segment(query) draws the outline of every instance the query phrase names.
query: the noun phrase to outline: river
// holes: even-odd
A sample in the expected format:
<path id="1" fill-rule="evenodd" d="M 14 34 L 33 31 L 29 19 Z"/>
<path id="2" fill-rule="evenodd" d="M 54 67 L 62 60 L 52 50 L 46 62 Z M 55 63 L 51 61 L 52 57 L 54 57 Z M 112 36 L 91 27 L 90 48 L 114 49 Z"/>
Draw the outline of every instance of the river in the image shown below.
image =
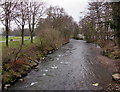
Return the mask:
<path id="1" fill-rule="evenodd" d="M 75 40 L 71 39 L 69 43 L 60 48 L 53 53 L 48 55 L 39 65 L 39 67 L 38 65 L 39 71 L 36 71 L 32 70 L 24 79 L 24 81 L 20 82 L 18 82 L 8 90 L 104 90 L 108 85 L 108 84 L 112 82 L 111 74 L 113 73 L 108 70 L 108 69 L 100 64 L 100 62 L 98 62 L 96 58 L 97 54 L 100 54 L 93 48 L 97 48 L 96 45 L 89 43 L 84 42 L 86 41 L 79 40 Z"/>

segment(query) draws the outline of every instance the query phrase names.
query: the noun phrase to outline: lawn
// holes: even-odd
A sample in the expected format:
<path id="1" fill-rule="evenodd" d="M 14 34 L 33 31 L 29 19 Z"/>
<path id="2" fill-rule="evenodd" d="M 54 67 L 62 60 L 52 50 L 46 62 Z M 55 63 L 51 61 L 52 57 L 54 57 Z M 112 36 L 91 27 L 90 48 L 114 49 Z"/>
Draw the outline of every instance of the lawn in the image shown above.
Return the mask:
<path id="1" fill-rule="evenodd" d="M 9 41 L 9 47 L 12 48 L 19 48 L 21 44 L 21 37 L 19 36 L 15 37 L 9 37 L 9 40 L 12 39 L 17 41 Z M 24 40 L 24 48 L 27 48 L 31 43 L 30 38 L 29 40 L 30 36 L 26 36 L 23 38 L 28 40 Z M 6 42 L 0 42 L 1 46 L 0 47 L 0 52 L 5 50 L 6 48 Z M 5 41 L 5 37 L 0 37 L 0 41 Z M 35 42 L 33 43 L 37 43 L 37 39 L 32 40 Z"/>
<path id="2" fill-rule="evenodd" d="M 10 38 L 15 40 L 17 41 L 9 41 L 9 48 L 6 47 L 6 42 L 1 42 L 0 43 L 0 52 L 3 52 L 7 50 L 5 49 L 10 49 L 14 48 L 12 49 L 16 48 L 15 49 L 20 47 L 21 43 L 22 43 L 21 38 L 22 37 L 10 37 L 9 40 Z M 29 38 L 31 37 L 28 36 L 26 36 L 23 38 L 28 40 L 24 40 L 24 42 L 23 49 L 27 49 L 31 44 L 32 46 L 31 40 Z M 40 40 L 42 40 L 42 43 L 44 39 L 35 37 L 36 38 L 32 41 L 35 42 L 32 44 L 37 44 L 41 43 Z M 5 40 L 5 37 L 1 37 L 0 39 L 3 41 Z"/>
<path id="3" fill-rule="evenodd" d="M 12 40 L 10 39 L 17 40 L 21 40 L 22 39 L 21 36 L 9 36 L 8 40 Z M 1 36 L 0 39 L 0 41 L 5 41 L 6 39 L 6 37 L 5 36 Z M 31 37 L 29 36 L 25 36 L 24 39 L 29 39 Z"/>

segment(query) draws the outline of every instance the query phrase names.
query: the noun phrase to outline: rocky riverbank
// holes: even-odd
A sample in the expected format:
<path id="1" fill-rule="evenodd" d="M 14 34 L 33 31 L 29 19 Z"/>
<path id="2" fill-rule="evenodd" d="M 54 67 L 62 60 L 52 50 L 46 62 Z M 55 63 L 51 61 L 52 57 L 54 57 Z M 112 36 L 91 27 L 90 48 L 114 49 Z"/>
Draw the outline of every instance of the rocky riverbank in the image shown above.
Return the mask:
<path id="1" fill-rule="evenodd" d="M 101 54 L 98 54 L 97 59 L 100 63 L 110 71 L 112 72 L 111 78 L 112 77 L 111 81 L 115 81 L 111 84 L 110 83 L 106 89 L 109 91 L 113 90 L 120 91 L 120 59 L 115 59 L 114 57 L 110 57 L 106 52 L 106 56 L 104 53 L 106 49 L 105 50 L 105 46 L 104 48 L 97 48 L 97 51 Z M 112 50 L 115 51 L 115 50 L 116 49 Z M 115 55 L 118 56 L 118 54 Z"/>
<path id="2" fill-rule="evenodd" d="M 37 69 L 38 64 L 39 64 L 43 61 L 46 56 L 47 55 L 52 53 L 59 48 L 65 44 L 69 42 L 67 42 L 63 44 L 58 46 L 59 47 L 53 48 L 50 47 L 42 51 L 37 48 L 38 47 L 33 46 L 24 50 L 20 53 L 20 57 L 15 61 L 16 62 L 10 61 L 6 63 L 3 63 L 2 78 L 2 88 L 3 90 L 7 90 L 10 86 L 15 84 L 18 81 L 23 81 L 23 77 L 26 76 L 27 76 L 27 75 L 33 68 L 36 71 L 38 71 L 38 67 Z"/>

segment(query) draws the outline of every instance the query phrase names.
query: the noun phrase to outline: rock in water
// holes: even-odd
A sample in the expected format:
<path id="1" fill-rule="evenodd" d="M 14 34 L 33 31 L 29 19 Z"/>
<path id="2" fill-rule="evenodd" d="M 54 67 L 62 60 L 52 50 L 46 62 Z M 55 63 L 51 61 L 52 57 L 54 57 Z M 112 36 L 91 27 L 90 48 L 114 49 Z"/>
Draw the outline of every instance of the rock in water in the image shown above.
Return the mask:
<path id="1" fill-rule="evenodd" d="M 10 86 L 10 84 L 6 84 L 4 87 L 4 89 L 8 89 Z"/>
<path id="2" fill-rule="evenodd" d="M 46 76 L 46 73 L 43 73 L 43 76 Z"/>
<path id="3" fill-rule="evenodd" d="M 21 79 L 18 80 L 22 82 L 25 80 L 21 78 Z"/>
<path id="4" fill-rule="evenodd" d="M 94 83 L 91 85 L 95 86 L 99 86 L 99 83 Z"/>
<path id="5" fill-rule="evenodd" d="M 33 69 L 36 71 L 40 70 L 36 67 Z"/>
<path id="6" fill-rule="evenodd" d="M 29 85 L 31 86 L 35 84 L 39 82 L 34 82 Z"/>
<path id="7" fill-rule="evenodd" d="M 112 75 L 113 80 L 118 81 L 120 80 L 120 74 L 118 73 L 116 73 Z"/>
<path id="8" fill-rule="evenodd" d="M 49 51 L 49 54 L 53 53 L 51 52 L 53 51 Z"/>

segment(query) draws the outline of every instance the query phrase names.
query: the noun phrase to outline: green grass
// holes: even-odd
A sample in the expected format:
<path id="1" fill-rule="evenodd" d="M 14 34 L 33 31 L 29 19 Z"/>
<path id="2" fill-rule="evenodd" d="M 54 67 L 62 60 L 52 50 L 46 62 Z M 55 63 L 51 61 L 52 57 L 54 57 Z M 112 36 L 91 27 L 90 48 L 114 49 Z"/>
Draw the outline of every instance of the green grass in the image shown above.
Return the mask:
<path id="1" fill-rule="evenodd" d="M 21 36 L 17 36 L 13 37 L 9 37 L 8 40 L 12 40 L 10 39 L 17 40 L 21 40 Z M 0 37 L 0 41 L 5 41 L 6 40 L 5 36 L 1 36 L 3 37 Z M 24 39 L 29 39 L 31 37 L 29 36 L 25 36 Z"/>
<path id="2" fill-rule="evenodd" d="M 16 48 L 20 47 L 21 43 L 21 40 L 17 41 L 9 41 L 9 47 L 12 48 Z M 24 40 L 24 45 L 23 46 L 27 48 L 28 45 L 32 44 L 31 42 L 31 40 Z M 4 42 L 2 42 L 2 47 L 0 48 L 5 49 L 6 45 L 6 43 Z M 32 41 L 35 43 L 32 43 L 35 44 L 39 42 L 39 39 L 37 38 Z M 23 38 L 25 39 L 29 38 L 27 37 Z"/>
<path id="3" fill-rule="evenodd" d="M 13 49 L 12 48 L 14 49 L 19 48 L 21 44 L 21 40 L 17 41 L 9 41 L 9 48 Z M 31 40 L 24 40 L 24 44 L 22 49 L 25 49 L 29 48 L 30 45 L 32 45 Z M 33 41 L 34 43 L 32 44 L 40 44 L 41 42 L 42 39 L 42 43 L 45 43 L 45 39 L 41 38 L 37 38 L 37 36 Z M 7 48 L 6 46 L 6 42 L 0 42 L 0 44 L 2 44 L 0 47 L 0 52 L 5 52 Z M 16 39 L 20 37 L 15 37 Z M 25 37 L 25 39 L 27 38 L 29 37 Z"/>
<path id="4" fill-rule="evenodd" d="M 12 48 L 19 48 L 21 44 L 21 37 L 19 36 L 15 37 L 9 37 L 9 39 L 19 40 L 17 41 L 9 41 L 9 47 Z M 6 48 L 6 42 L 1 42 L 0 43 L 1 44 L 2 44 L 0 47 L 0 52 L 2 52 L 3 50 L 3 53 Z M 24 40 L 24 44 L 23 47 L 26 48 L 31 44 L 31 40 Z M 0 41 L 2 38 L 2 41 L 6 40 L 5 39 L 5 37 L 0 37 Z M 25 36 L 24 39 L 29 39 L 30 36 Z M 33 40 L 35 44 L 37 41 L 36 39 Z"/>
<path id="5" fill-rule="evenodd" d="M 21 40 L 19 41 L 10 41 L 9 43 L 9 47 L 16 48 L 20 46 L 21 44 Z M 31 44 L 30 40 L 24 40 L 24 45 L 27 45 Z M 2 48 L 6 47 L 6 43 L 4 42 L 2 42 Z"/>

